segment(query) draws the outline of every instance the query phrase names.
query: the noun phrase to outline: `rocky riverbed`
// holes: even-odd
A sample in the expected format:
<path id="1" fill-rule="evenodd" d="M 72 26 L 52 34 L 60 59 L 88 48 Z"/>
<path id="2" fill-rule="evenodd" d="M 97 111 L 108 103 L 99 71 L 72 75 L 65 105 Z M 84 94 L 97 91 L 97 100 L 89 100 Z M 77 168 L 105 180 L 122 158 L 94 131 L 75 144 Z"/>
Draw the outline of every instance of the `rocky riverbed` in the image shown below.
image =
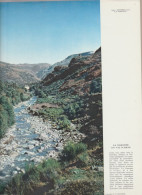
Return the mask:
<path id="1" fill-rule="evenodd" d="M 29 101 L 23 102 L 19 104 L 14 108 L 15 116 L 15 125 L 10 128 L 7 132 L 4 138 L 0 140 L 0 183 L 1 181 L 5 182 L 9 180 L 18 173 L 23 172 L 24 174 L 25 170 L 24 169 L 26 165 L 33 162 L 35 164 L 40 162 L 44 159 L 51 157 L 57 158 L 58 155 L 67 140 L 72 140 L 77 141 L 81 140 L 84 136 L 83 134 L 76 132 L 75 128 L 72 132 L 67 132 L 60 130 L 56 130 L 54 126 L 51 121 L 44 122 L 40 117 L 34 116 L 28 113 L 28 107 L 32 105 L 36 102 L 36 97 L 32 97 Z"/>

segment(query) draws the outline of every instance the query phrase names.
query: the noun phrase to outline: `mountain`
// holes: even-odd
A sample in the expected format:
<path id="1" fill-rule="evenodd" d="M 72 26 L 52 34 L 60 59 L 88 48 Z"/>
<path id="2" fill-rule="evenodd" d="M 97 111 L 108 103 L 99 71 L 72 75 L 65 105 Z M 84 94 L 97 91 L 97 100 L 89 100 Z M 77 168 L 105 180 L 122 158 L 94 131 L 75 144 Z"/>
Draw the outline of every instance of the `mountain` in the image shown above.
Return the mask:
<path id="1" fill-rule="evenodd" d="M 96 52 L 89 56 L 78 56 L 72 59 L 69 64 L 68 67 L 64 66 L 59 66 L 55 67 L 53 72 L 47 75 L 40 85 L 36 91 L 36 95 L 40 98 L 39 102 L 41 101 L 42 103 L 52 101 L 49 103 L 59 103 L 58 105 L 63 108 L 64 112 L 68 117 L 70 119 L 76 120 L 76 124 L 80 124 L 79 131 L 85 133 L 87 137 L 85 142 L 89 143 L 92 139 L 92 137 L 96 137 L 102 144 L 102 87 L 101 64 L 101 47 Z"/>
<path id="2" fill-rule="evenodd" d="M 29 64 L 28 63 L 20 64 L 12 64 L 0 61 L 0 80 L 5 81 L 11 82 L 15 82 L 19 84 L 32 83 L 33 83 L 37 82 L 46 77 L 46 75 L 52 72 L 56 66 L 63 66 L 67 67 L 72 59 L 73 58 L 79 56 L 88 56 L 92 55 L 93 52 L 83 52 L 85 53 L 75 54 L 71 55 L 66 58 L 63 60 L 52 65 L 51 65 L 48 63 Z"/>
<path id="3" fill-rule="evenodd" d="M 59 102 L 59 104 L 70 119 L 76 120 L 76 124 L 80 124 L 79 131 L 85 133 L 87 137 L 85 142 L 89 143 L 92 139 L 92 137 L 96 137 L 102 144 L 102 91 L 101 56 L 101 47 L 96 52 L 89 56 L 78 56 L 72 59 L 69 64 L 68 67 L 64 66 L 59 66 L 55 67 L 53 72 L 47 75 L 43 81 L 41 82 L 40 91 L 36 91 L 38 96 L 38 93 L 41 99 L 43 97 L 42 103 L 48 101 L 49 97 L 51 97 L 55 100 L 52 102 Z M 48 96 L 48 99 L 43 99 Z"/>
<path id="4" fill-rule="evenodd" d="M 55 63 L 47 68 L 43 70 L 39 71 L 38 76 L 39 74 L 41 78 L 45 78 L 47 74 L 51 73 L 53 71 L 56 66 L 68 66 L 70 62 L 72 59 L 73 58 L 79 56 L 83 56 L 81 57 L 85 56 L 89 56 L 93 54 L 93 51 L 88 51 L 90 52 L 85 52 L 77 54 L 74 54 L 69 56 L 63 60 L 59 62 Z"/>
<path id="5" fill-rule="evenodd" d="M 20 84 L 30 83 L 34 83 L 41 80 L 42 75 L 38 74 L 39 72 L 45 69 L 51 65 L 47 63 L 31 64 L 13 64 L 2 62 L 0 60 L 0 79 L 1 81 L 14 82 Z"/>
<path id="6" fill-rule="evenodd" d="M 102 103 L 101 58 L 101 48 L 90 55 L 84 56 L 79 55 L 72 58 L 68 66 L 62 65 L 56 66 L 53 71 L 46 76 L 43 81 L 32 86 L 31 88 L 37 97 L 37 101 L 34 106 L 29 109 L 31 113 L 42 118 L 45 122 L 53 121 L 53 128 L 57 129 L 61 134 L 61 139 L 57 145 L 56 149 L 58 149 L 60 142 L 65 146 L 59 160 L 62 163 L 63 167 L 59 174 L 59 178 L 65 178 L 64 185 L 60 185 L 56 186 L 56 190 L 53 189 L 54 194 L 58 194 L 66 195 L 70 191 L 73 195 L 76 190 L 80 194 L 103 194 L 103 134 L 102 111 Z M 87 147 L 85 152 L 75 154 L 76 149 L 75 148 L 78 141 L 83 147 L 84 143 Z M 43 185 L 39 191 L 43 190 Z"/>
<path id="7" fill-rule="evenodd" d="M 45 85 L 49 85 L 55 82 L 61 81 L 64 83 L 60 86 L 59 90 L 62 91 L 71 90 L 73 94 L 77 94 L 82 95 L 86 93 L 90 93 L 91 87 L 90 88 L 91 83 L 96 81 L 98 83 L 98 89 L 99 87 L 99 82 L 101 86 L 101 48 L 99 48 L 95 53 L 87 55 L 77 55 L 74 57 L 73 58 L 74 55 L 70 56 L 67 58 L 65 59 L 71 59 L 69 64 L 70 65 L 66 66 L 65 63 L 60 64 L 59 62 L 59 65 L 54 67 L 54 70 L 45 77 L 42 82 L 44 86 Z M 96 87 L 97 89 L 97 86 L 95 86 Z M 100 83 L 99 81 L 100 79 Z"/>

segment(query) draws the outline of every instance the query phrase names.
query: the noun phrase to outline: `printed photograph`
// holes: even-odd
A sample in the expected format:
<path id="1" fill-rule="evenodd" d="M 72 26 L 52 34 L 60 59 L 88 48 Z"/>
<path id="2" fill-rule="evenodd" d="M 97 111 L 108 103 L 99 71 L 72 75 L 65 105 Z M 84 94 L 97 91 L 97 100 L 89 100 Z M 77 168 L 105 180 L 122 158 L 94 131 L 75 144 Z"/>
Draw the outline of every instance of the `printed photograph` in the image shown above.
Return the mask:
<path id="1" fill-rule="evenodd" d="M 102 97 L 101 49 L 100 8 L 100 0 L 92 1 L 64 1 L 6 2 L 0 3 L 0 195 L 104 195 L 103 144 Z"/>

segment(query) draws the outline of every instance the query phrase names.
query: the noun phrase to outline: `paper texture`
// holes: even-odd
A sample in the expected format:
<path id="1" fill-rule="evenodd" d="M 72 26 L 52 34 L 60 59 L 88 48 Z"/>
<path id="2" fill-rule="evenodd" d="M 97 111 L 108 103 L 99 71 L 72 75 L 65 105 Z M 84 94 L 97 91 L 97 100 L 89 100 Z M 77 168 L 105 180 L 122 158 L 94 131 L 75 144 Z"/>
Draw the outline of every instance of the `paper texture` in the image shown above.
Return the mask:
<path id="1" fill-rule="evenodd" d="M 105 173 L 104 178 L 105 194 L 117 194 L 138 195 L 142 193 L 142 188 L 140 180 L 141 165 L 142 161 L 142 157 L 140 153 L 142 132 L 141 119 L 141 55 L 140 22 L 140 1 L 105 1 L 101 0 L 101 31 L 102 35 L 101 39 L 102 43 L 102 64 L 103 86 L 103 115 L 104 137 L 104 169 Z M 133 181 L 134 183 L 133 190 L 124 189 L 120 190 L 118 189 L 110 190 L 110 162 L 109 153 L 113 151 L 114 152 L 120 152 L 133 151 Z M 129 144 L 131 148 L 127 150 L 128 149 L 110 149 L 114 144 Z"/>

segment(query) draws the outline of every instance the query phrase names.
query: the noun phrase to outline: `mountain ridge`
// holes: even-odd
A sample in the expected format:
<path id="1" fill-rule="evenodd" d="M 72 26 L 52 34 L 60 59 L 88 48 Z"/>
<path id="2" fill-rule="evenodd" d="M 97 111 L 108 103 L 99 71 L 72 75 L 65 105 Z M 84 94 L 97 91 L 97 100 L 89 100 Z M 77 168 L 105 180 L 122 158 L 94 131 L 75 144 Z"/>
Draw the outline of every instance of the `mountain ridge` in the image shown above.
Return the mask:
<path id="1" fill-rule="evenodd" d="M 49 73 L 43 80 L 42 83 L 47 86 L 52 84 L 53 83 L 58 81 L 59 80 L 64 80 L 64 83 L 60 87 L 60 91 L 66 90 L 72 88 L 73 88 L 74 92 L 72 93 L 76 94 L 80 93 L 81 94 L 79 95 L 84 94 L 84 90 L 89 92 L 90 88 L 90 85 L 93 80 L 101 77 L 101 47 L 95 51 L 92 55 L 86 56 L 79 56 L 72 58 L 68 66 L 69 67 L 63 66 L 56 66 L 52 72 L 53 73 Z"/>
<path id="2" fill-rule="evenodd" d="M 73 58 L 79 56 L 88 56 L 92 55 L 93 51 L 87 51 L 89 52 L 85 52 L 77 54 L 73 54 L 68 56 L 64 59 L 61 61 L 57 62 L 52 65 L 48 63 L 20 63 L 16 64 L 0 61 L 0 80 L 6 82 L 15 82 L 19 84 L 35 83 L 38 82 L 44 78 L 54 70 L 54 68 L 58 66 L 67 67 L 72 59 Z"/>
<path id="3" fill-rule="evenodd" d="M 91 51 L 87 51 L 89 52 L 77 53 L 79 54 L 73 54 L 68 56 L 64 59 L 60 61 L 53 64 L 46 69 L 42 71 L 44 72 L 39 72 L 43 75 L 42 79 L 44 79 L 46 76 L 47 75 L 51 73 L 54 69 L 56 66 L 68 66 L 70 62 L 72 59 L 73 58 L 79 56 L 79 55 L 84 56 L 89 56 L 93 54 L 95 52 Z"/>
<path id="4" fill-rule="evenodd" d="M 37 75 L 40 70 L 43 69 L 44 69 L 50 65 L 51 64 L 46 63 L 30 64 L 26 63 L 22 64 L 13 64 L 0 61 L 0 80 L 6 82 L 15 82 L 19 84 L 34 83 L 40 81 L 40 75 Z"/>

